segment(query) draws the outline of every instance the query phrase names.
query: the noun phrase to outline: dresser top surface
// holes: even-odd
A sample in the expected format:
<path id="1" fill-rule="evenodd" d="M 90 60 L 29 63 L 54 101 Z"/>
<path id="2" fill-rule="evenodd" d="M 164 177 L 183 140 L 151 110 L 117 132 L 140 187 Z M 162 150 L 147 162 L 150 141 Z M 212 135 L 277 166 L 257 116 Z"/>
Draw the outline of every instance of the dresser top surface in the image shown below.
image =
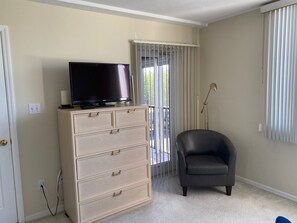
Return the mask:
<path id="1" fill-rule="evenodd" d="M 58 109 L 59 112 L 76 113 L 91 113 L 95 112 L 110 111 L 121 110 L 126 109 L 143 108 L 147 108 L 148 106 L 144 104 L 131 105 L 131 104 L 129 105 L 115 105 L 102 107 L 98 107 L 91 109 L 83 109 L 79 107 L 76 107 L 68 109 Z"/>

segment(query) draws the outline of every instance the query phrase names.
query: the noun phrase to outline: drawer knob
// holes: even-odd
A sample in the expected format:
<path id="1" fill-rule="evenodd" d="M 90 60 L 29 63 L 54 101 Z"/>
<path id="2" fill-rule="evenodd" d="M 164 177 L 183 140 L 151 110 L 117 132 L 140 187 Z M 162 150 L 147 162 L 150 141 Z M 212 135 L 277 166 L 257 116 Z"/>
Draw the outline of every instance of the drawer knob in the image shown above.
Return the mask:
<path id="1" fill-rule="evenodd" d="M 134 109 L 129 109 L 128 108 L 127 113 L 132 113 L 136 111 L 135 107 Z"/>
<path id="2" fill-rule="evenodd" d="M 111 129 L 110 134 L 115 134 L 119 133 L 119 129 L 114 129 L 116 130 L 112 130 Z"/>
<path id="3" fill-rule="evenodd" d="M 122 190 L 121 189 L 118 193 L 114 192 L 113 195 L 113 197 L 116 197 L 122 194 Z"/>
<path id="4" fill-rule="evenodd" d="M 121 149 L 114 151 L 111 152 L 111 156 L 119 155 L 121 151 L 119 150 Z"/>
<path id="5" fill-rule="evenodd" d="M 89 113 L 88 117 L 89 117 L 92 118 L 90 117 L 95 117 L 99 116 L 99 112 L 95 113 Z"/>
<path id="6" fill-rule="evenodd" d="M 117 171 L 119 172 L 114 172 L 113 171 L 112 176 L 117 176 L 121 174 L 121 170 Z"/>

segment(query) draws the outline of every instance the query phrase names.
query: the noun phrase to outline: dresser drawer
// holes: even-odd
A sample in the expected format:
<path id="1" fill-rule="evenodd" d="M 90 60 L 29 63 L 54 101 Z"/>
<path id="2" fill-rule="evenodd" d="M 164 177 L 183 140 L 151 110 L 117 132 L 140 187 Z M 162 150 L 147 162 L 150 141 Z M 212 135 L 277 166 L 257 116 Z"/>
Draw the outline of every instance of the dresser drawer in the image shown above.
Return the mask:
<path id="1" fill-rule="evenodd" d="M 93 156 L 88 158 L 78 159 L 77 162 L 77 179 L 81 179 L 92 176 L 111 170 L 118 169 L 124 166 L 138 162 L 144 161 L 148 161 L 148 154 L 146 145 L 142 145 L 144 146 L 135 147 L 127 149 L 123 149 L 117 150 L 107 153 L 102 154 L 97 156 Z"/>
<path id="2" fill-rule="evenodd" d="M 117 127 L 122 127 L 136 125 L 146 124 L 147 120 L 147 118 L 146 109 L 142 108 L 133 108 L 135 109 L 130 109 L 120 110 L 115 112 L 116 119 L 116 123 Z"/>
<path id="3" fill-rule="evenodd" d="M 112 112 L 110 111 L 106 112 L 95 110 L 93 111 L 95 112 L 91 112 L 80 114 L 76 114 L 73 116 L 74 126 L 74 133 L 80 133 L 89 131 L 102 130 L 111 129 L 113 126 Z"/>
<path id="4" fill-rule="evenodd" d="M 75 136 L 76 155 L 78 156 L 92 154 L 105 152 L 114 149 L 121 148 L 143 143 L 147 143 L 146 126 L 138 126 L 138 127 L 119 129 L 114 130 L 95 133 L 91 134 L 87 134 L 79 135 Z"/>
<path id="5" fill-rule="evenodd" d="M 90 181 L 80 182 L 78 185 L 79 196 L 79 200 L 82 201 L 98 196 L 109 191 L 113 190 L 145 180 L 149 179 L 148 172 L 149 174 L 148 168 L 148 164 L 139 166 L 129 169 L 119 169 L 115 171 L 106 174 L 95 179 L 89 180 Z"/>
<path id="6" fill-rule="evenodd" d="M 96 219 L 102 218 L 113 214 L 126 209 L 134 206 L 143 202 L 150 200 L 149 185 L 147 182 L 146 184 L 140 185 L 136 187 L 133 187 L 116 191 L 112 193 L 108 196 L 102 198 L 96 201 L 89 203 L 80 205 L 81 221 L 84 222 L 90 222 Z"/>

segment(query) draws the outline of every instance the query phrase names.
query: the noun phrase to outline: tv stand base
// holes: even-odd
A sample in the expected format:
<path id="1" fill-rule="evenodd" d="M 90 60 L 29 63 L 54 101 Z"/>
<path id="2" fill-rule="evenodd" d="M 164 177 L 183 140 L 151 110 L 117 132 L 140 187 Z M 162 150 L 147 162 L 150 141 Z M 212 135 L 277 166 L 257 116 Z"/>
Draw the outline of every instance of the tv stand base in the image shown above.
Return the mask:
<path id="1" fill-rule="evenodd" d="M 96 108 L 96 105 L 92 104 L 83 104 L 85 105 L 80 105 L 81 109 L 92 109 Z"/>

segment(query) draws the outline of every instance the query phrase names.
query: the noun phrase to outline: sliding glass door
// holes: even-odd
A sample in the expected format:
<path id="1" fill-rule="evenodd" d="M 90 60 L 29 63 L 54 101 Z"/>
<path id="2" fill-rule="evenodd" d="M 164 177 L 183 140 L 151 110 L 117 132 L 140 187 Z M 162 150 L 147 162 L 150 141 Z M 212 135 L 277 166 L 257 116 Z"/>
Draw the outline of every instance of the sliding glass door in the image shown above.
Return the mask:
<path id="1" fill-rule="evenodd" d="M 155 176 L 169 171 L 169 168 L 166 168 L 165 164 L 171 161 L 170 136 L 170 119 L 169 88 L 169 60 L 165 57 L 155 56 L 157 57 L 142 57 L 141 84 L 141 102 L 148 104 L 149 108 L 150 130 L 150 144 L 152 172 Z"/>
<path id="2" fill-rule="evenodd" d="M 198 75 L 197 63 L 198 59 L 196 46 L 189 46 L 168 45 L 160 43 L 145 43 L 134 41 L 135 51 L 135 82 L 136 96 L 135 101 L 137 102 L 148 104 L 149 108 L 150 134 L 150 150 L 151 156 L 152 176 L 163 176 L 168 173 L 172 174 L 176 174 L 177 168 L 177 159 L 174 144 L 177 134 L 185 130 L 197 128 L 198 124 L 198 109 L 197 98 Z"/>

